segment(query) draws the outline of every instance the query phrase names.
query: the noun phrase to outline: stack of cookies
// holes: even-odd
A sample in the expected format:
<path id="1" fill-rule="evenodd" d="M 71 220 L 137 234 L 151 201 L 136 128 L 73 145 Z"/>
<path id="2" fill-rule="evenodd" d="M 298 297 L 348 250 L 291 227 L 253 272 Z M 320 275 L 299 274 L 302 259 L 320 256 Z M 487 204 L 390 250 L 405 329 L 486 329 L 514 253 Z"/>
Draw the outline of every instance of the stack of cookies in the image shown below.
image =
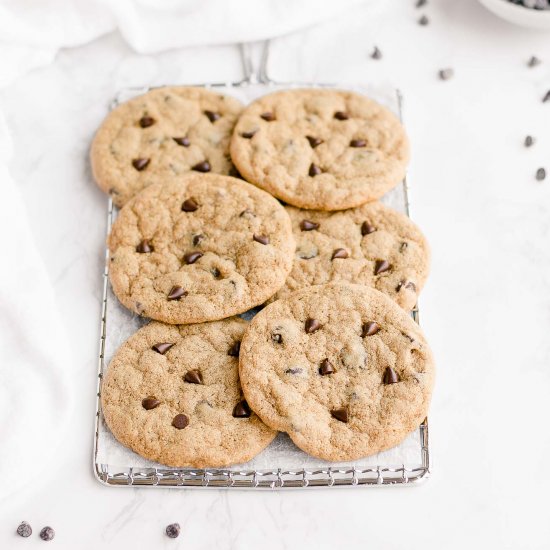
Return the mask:
<path id="1" fill-rule="evenodd" d="M 329 461 L 350 461 L 393 447 L 420 424 L 427 413 L 434 380 L 434 365 L 428 343 L 410 314 L 429 272 L 429 250 L 423 234 L 410 219 L 377 201 L 403 179 L 410 154 L 403 127 L 391 112 L 365 96 L 345 91 L 313 89 L 288 90 L 267 95 L 244 108 L 237 100 L 202 88 L 174 87 L 157 89 L 121 105 L 108 116 L 96 134 L 91 153 L 94 179 L 120 209 L 109 236 L 109 275 L 114 294 L 127 309 L 152 320 L 121 345 L 105 373 L 101 398 L 104 417 L 115 438 L 142 456 L 172 467 L 219 467 L 251 460 L 283 430 L 304 452 Z M 256 314 L 249 323 L 240 316 L 252 309 Z"/>

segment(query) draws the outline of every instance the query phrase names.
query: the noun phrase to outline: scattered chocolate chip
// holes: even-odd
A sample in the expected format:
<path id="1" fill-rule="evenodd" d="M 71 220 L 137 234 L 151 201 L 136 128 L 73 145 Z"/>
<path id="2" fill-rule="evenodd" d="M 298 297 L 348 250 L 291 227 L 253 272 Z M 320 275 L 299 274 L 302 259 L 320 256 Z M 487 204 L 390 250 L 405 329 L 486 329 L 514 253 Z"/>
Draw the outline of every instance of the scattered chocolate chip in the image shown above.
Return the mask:
<path id="1" fill-rule="evenodd" d="M 234 407 L 232 415 L 236 418 L 247 418 L 251 416 L 251 410 L 248 404 L 245 400 L 244 400 L 240 402 Z"/>
<path id="2" fill-rule="evenodd" d="M 29 537 L 32 533 L 32 529 L 29 523 L 23 520 L 17 528 L 17 534 L 22 537 L 25 538 Z"/>
<path id="3" fill-rule="evenodd" d="M 441 80 L 448 80 L 454 76 L 454 70 L 451 68 L 445 68 L 447 69 L 442 69 L 438 71 L 438 75 Z"/>
<path id="4" fill-rule="evenodd" d="M 406 242 L 402 242 L 399 249 L 399 252 L 403 253 L 408 247 L 408 243 Z"/>
<path id="5" fill-rule="evenodd" d="M 271 338 L 271 339 L 274 343 L 278 343 L 278 344 L 282 343 L 283 339 L 281 334 L 277 333 L 272 333 Z"/>
<path id="6" fill-rule="evenodd" d="M 396 372 L 391 367 L 387 367 L 385 370 L 383 377 L 383 383 L 387 385 L 392 384 L 399 382 L 399 378 Z"/>
<path id="7" fill-rule="evenodd" d="M 312 318 L 308 318 L 305 323 L 305 332 L 309 334 L 315 332 L 321 328 L 322 327 L 321 323 L 317 320 Z"/>
<path id="8" fill-rule="evenodd" d="M 256 217 L 256 215 L 253 211 L 249 209 L 244 209 L 239 215 L 239 217 Z"/>
<path id="9" fill-rule="evenodd" d="M 331 260 L 338 259 L 343 259 L 348 258 L 349 254 L 346 250 L 342 248 L 339 248 L 334 250 L 332 256 L 331 255 Z"/>
<path id="10" fill-rule="evenodd" d="M 271 112 L 266 112 L 260 115 L 260 117 L 264 120 L 270 122 L 276 120 L 275 115 Z"/>
<path id="11" fill-rule="evenodd" d="M 256 134 L 258 130 L 252 130 L 254 131 L 245 132 L 241 133 L 241 137 L 245 138 L 246 139 L 250 139 Z"/>
<path id="12" fill-rule="evenodd" d="M 385 272 L 391 269 L 391 265 L 385 260 L 377 260 L 375 265 L 374 274 L 377 275 L 381 273 Z"/>
<path id="13" fill-rule="evenodd" d="M 544 102 L 546 102 L 550 100 L 550 90 L 548 90 L 542 100 Z"/>
<path id="14" fill-rule="evenodd" d="M 303 369 L 301 368 L 290 368 L 285 370 L 285 374 L 290 374 L 294 375 L 299 374 L 303 372 Z"/>
<path id="15" fill-rule="evenodd" d="M 264 235 L 254 234 L 253 236 L 253 240 L 261 244 L 265 245 L 269 244 L 270 240 L 269 237 L 268 237 Z"/>
<path id="16" fill-rule="evenodd" d="M 192 242 L 193 246 L 199 246 L 201 242 L 205 239 L 205 235 L 201 234 L 197 234 L 193 236 Z"/>
<path id="17" fill-rule="evenodd" d="M 202 384 L 203 382 L 202 375 L 200 371 L 196 369 L 195 369 L 188 371 L 184 376 L 184 381 L 193 384 Z"/>
<path id="18" fill-rule="evenodd" d="M 330 363 L 328 359 L 324 359 L 321 363 L 319 368 L 318 370 L 319 374 L 324 376 L 325 375 L 333 374 L 335 371 L 331 363 Z"/>
<path id="19" fill-rule="evenodd" d="M 372 233 L 376 231 L 376 228 L 369 223 L 370 222 L 364 221 L 361 227 L 361 232 L 362 236 L 364 236 Z"/>
<path id="20" fill-rule="evenodd" d="M 211 168 L 211 166 L 209 162 L 205 160 L 205 161 L 200 162 L 193 166 L 191 170 L 204 173 L 210 172 Z"/>
<path id="21" fill-rule="evenodd" d="M 141 127 L 142 128 L 146 128 L 151 126 L 156 122 L 155 119 L 149 116 L 144 116 L 140 119 L 139 123 Z"/>
<path id="22" fill-rule="evenodd" d="M 532 68 L 538 66 L 541 62 L 541 60 L 535 56 L 531 56 L 531 57 L 527 63 L 528 67 Z"/>
<path id="23" fill-rule="evenodd" d="M 185 147 L 189 147 L 190 145 L 190 140 L 186 137 L 174 137 L 173 140 L 175 142 L 179 145 Z"/>
<path id="24" fill-rule="evenodd" d="M 151 410 L 157 408 L 160 404 L 161 403 L 157 398 L 153 396 L 145 397 L 142 401 L 142 407 L 147 410 Z"/>
<path id="25" fill-rule="evenodd" d="M 136 252 L 141 253 L 149 253 L 154 251 L 154 249 L 151 245 L 149 241 L 145 239 L 138 244 L 136 248 Z"/>
<path id="26" fill-rule="evenodd" d="M 416 8 L 419 8 L 425 6 L 427 4 L 427 0 L 417 0 L 416 4 Z"/>
<path id="27" fill-rule="evenodd" d="M 367 144 L 366 140 L 362 139 L 353 139 L 355 140 L 351 140 L 349 145 L 353 148 L 361 148 L 366 147 Z"/>
<path id="28" fill-rule="evenodd" d="M 204 113 L 207 117 L 211 123 L 213 123 L 218 120 L 221 116 L 219 113 L 208 110 L 205 110 Z"/>
<path id="29" fill-rule="evenodd" d="M 546 170 L 543 168 L 539 168 L 536 173 L 536 179 L 539 181 L 543 181 L 546 177 Z"/>
<path id="30" fill-rule="evenodd" d="M 236 341 L 230 348 L 228 351 L 228 355 L 234 357 L 239 357 L 240 350 L 240 346 L 241 342 L 240 341 Z"/>
<path id="31" fill-rule="evenodd" d="M 184 414 L 179 414 L 174 417 L 172 422 L 172 426 L 178 429 L 183 429 L 189 425 L 189 418 Z"/>
<path id="32" fill-rule="evenodd" d="M 219 279 L 221 275 L 221 273 L 218 268 L 215 267 L 210 270 L 212 271 L 210 271 L 214 278 Z"/>
<path id="33" fill-rule="evenodd" d="M 317 165 L 313 163 L 312 163 L 309 168 L 309 169 L 308 173 L 310 177 L 314 177 L 322 173 L 322 172 L 321 168 Z"/>
<path id="34" fill-rule="evenodd" d="M 425 26 L 429 24 L 429 20 L 427 16 L 426 15 L 422 15 L 418 21 L 418 24 L 422 26 Z"/>
<path id="35" fill-rule="evenodd" d="M 338 111 L 334 113 L 334 118 L 341 121 L 350 119 L 349 118 L 349 114 L 346 112 L 340 111 Z"/>
<path id="36" fill-rule="evenodd" d="M 55 532 L 53 528 L 46 526 L 41 530 L 39 534 L 40 538 L 44 541 L 49 541 L 53 540 L 55 536 Z"/>
<path id="37" fill-rule="evenodd" d="M 382 58 L 382 53 L 380 49 L 376 46 L 375 46 L 372 53 L 370 57 L 373 59 L 378 60 Z"/>
<path id="38" fill-rule="evenodd" d="M 524 146 L 527 147 L 531 147 L 535 142 L 534 138 L 532 136 L 528 135 L 525 138 L 524 142 Z"/>
<path id="39" fill-rule="evenodd" d="M 184 255 L 183 259 L 186 265 L 187 264 L 193 264 L 199 260 L 204 254 L 200 252 L 192 252 Z"/>
<path id="40" fill-rule="evenodd" d="M 311 148 L 315 148 L 319 145 L 323 143 L 323 141 L 322 139 L 311 136 L 306 136 L 306 138 L 308 141 L 311 147 Z"/>
<path id="41" fill-rule="evenodd" d="M 167 296 L 167 299 L 170 301 L 174 300 L 178 300 L 182 297 L 186 296 L 189 293 L 180 286 L 173 286 Z"/>
<path id="42" fill-rule="evenodd" d="M 303 219 L 300 223 L 300 229 L 303 231 L 309 231 L 318 229 L 320 224 L 309 220 Z"/>
<path id="43" fill-rule="evenodd" d="M 197 210 L 199 208 L 199 204 L 192 198 L 190 198 L 185 200 L 182 204 L 181 210 L 185 212 L 193 212 Z"/>
<path id="44" fill-rule="evenodd" d="M 375 322 L 374 321 L 370 321 L 363 324 L 362 328 L 362 332 L 361 337 L 371 336 L 377 333 L 380 329 L 379 325 Z"/>
<path id="45" fill-rule="evenodd" d="M 163 355 L 176 344 L 172 343 L 159 343 L 152 346 L 152 349 L 158 353 L 162 355 Z"/>
<path id="46" fill-rule="evenodd" d="M 145 169 L 148 165 L 150 163 L 150 159 L 144 158 L 140 158 L 132 160 L 132 164 L 135 169 L 139 171 L 141 171 Z"/>
<path id="47" fill-rule="evenodd" d="M 344 423 L 348 423 L 349 413 L 348 409 L 349 408 L 345 407 L 344 408 L 336 409 L 331 411 L 331 413 L 332 417 Z"/>
<path id="48" fill-rule="evenodd" d="M 179 523 L 175 523 L 168 525 L 165 530 L 166 534 L 169 538 L 176 538 L 179 536 L 181 528 L 180 527 Z"/>
<path id="49" fill-rule="evenodd" d="M 416 291 L 416 285 L 411 281 L 400 281 L 396 287 L 396 291 L 398 292 L 403 288 L 414 291 Z"/>

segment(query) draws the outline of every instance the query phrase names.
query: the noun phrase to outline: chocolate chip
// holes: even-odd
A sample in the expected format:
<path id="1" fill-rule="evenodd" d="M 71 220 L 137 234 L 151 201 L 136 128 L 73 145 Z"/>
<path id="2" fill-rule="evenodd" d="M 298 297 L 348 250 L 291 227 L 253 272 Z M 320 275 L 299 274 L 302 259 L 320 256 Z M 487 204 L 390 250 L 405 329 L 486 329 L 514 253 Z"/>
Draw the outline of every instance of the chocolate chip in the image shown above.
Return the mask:
<path id="1" fill-rule="evenodd" d="M 385 272 L 391 269 L 391 265 L 385 260 L 377 260 L 375 264 L 374 274 L 377 275 L 381 273 Z"/>
<path id="2" fill-rule="evenodd" d="M 201 242 L 205 239 L 205 235 L 201 234 L 197 234 L 193 236 L 192 242 L 193 246 L 199 246 Z"/>
<path id="3" fill-rule="evenodd" d="M 328 359 L 324 359 L 321 363 L 319 368 L 318 370 L 319 374 L 324 376 L 325 375 L 333 374 L 335 371 L 331 363 L 330 363 Z"/>
<path id="4" fill-rule="evenodd" d="M 271 338 L 271 340 L 275 343 L 279 344 L 282 343 L 283 339 L 281 334 L 277 333 L 272 333 Z"/>
<path id="5" fill-rule="evenodd" d="M 241 342 L 240 341 L 236 341 L 230 348 L 228 351 L 228 355 L 234 357 L 239 357 L 240 347 Z"/>
<path id="6" fill-rule="evenodd" d="M 383 377 L 383 383 L 387 385 L 397 383 L 399 382 L 399 378 L 396 372 L 391 367 L 387 367 L 385 370 Z"/>
<path id="7" fill-rule="evenodd" d="M 269 244 L 270 240 L 267 236 L 259 234 L 254 234 L 253 236 L 253 240 L 261 244 L 265 245 Z"/>
<path id="8" fill-rule="evenodd" d="M 239 217 L 256 217 L 256 215 L 253 211 L 249 209 L 244 209 L 239 215 Z"/>
<path id="9" fill-rule="evenodd" d="M 44 541 L 49 541 L 53 540 L 55 536 L 55 532 L 53 528 L 46 526 L 41 530 L 39 534 L 40 538 Z"/>
<path id="10" fill-rule="evenodd" d="M 234 407 L 232 415 L 236 418 L 247 418 L 251 416 L 251 410 L 248 404 L 245 400 L 244 400 L 240 402 Z"/>
<path id="11" fill-rule="evenodd" d="M 442 69 L 438 71 L 438 75 L 441 80 L 448 80 L 454 76 L 454 70 L 451 68 L 445 68 L 447 69 Z"/>
<path id="12" fill-rule="evenodd" d="M 371 54 L 371 58 L 377 60 L 381 59 L 382 57 L 382 53 L 378 47 L 376 46 L 375 46 L 373 51 Z"/>
<path id="13" fill-rule="evenodd" d="M 367 144 L 366 140 L 362 139 L 353 139 L 355 140 L 351 140 L 349 145 L 353 148 L 361 148 L 366 147 Z"/>
<path id="14" fill-rule="evenodd" d="M 211 168 L 211 166 L 209 162 L 205 160 L 205 161 L 200 162 L 193 166 L 191 170 L 204 173 L 210 172 Z"/>
<path id="15" fill-rule="evenodd" d="M 260 115 L 260 117 L 264 120 L 270 122 L 276 120 L 276 119 L 275 115 L 271 112 L 266 112 Z"/>
<path id="16" fill-rule="evenodd" d="M 186 137 L 174 137 L 173 140 L 175 142 L 179 145 L 185 147 L 189 147 L 190 145 L 190 140 Z"/>
<path id="17" fill-rule="evenodd" d="M 200 252 L 192 252 L 184 255 L 183 259 L 186 265 L 187 264 L 193 264 L 199 260 L 204 254 Z"/>
<path id="18" fill-rule="evenodd" d="M 185 212 L 192 212 L 196 211 L 199 207 L 199 205 L 195 200 L 194 198 L 190 198 L 185 200 L 182 204 L 181 210 Z"/>
<path id="19" fill-rule="evenodd" d="M 188 295 L 188 292 L 184 290 L 181 286 L 173 286 L 167 296 L 167 299 L 170 301 L 174 300 L 178 300 L 182 297 Z"/>
<path id="20" fill-rule="evenodd" d="M 309 169 L 308 173 L 310 177 L 314 177 L 322 173 L 322 172 L 321 168 L 317 165 L 313 163 L 312 163 L 309 168 Z"/>
<path id="21" fill-rule="evenodd" d="M 151 396 L 144 398 L 142 401 L 142 407 L 147 410 L 151 410 L 157 408 L 161 403 L 156 397 L 152 396 Z"/>
<path id="22" fill-rule="evenodd" d="M 32 529 L 29 523 L 25 521 L 23 521 L 17 528 L 17 534 L 22 537 L 25 538 L 29 537 L 32 533 Z"/>
<path id="23" fill-rule="evenodd" d="M 318 229 L 320 224 L 309 220 L 303 219 L 300 223 L 300 229 L 303 231 L 309 231 Z"/>
<path id="24" fill-rule="evenodd" d="M 305 323 L 305 332 L 309 334 L 315 332 L 321 328 L 322 327 L 321 323 L 317 320 L 312 318 L 308 318 Z"/>
<path id="25" fill-rule="evenodd" d="M 140 158 L 132 160 L 132 164 L 135 169 L 139 171 L 141 171 L 145 169 L 148 165 L 150 163 L 150 159 L 144 158 Z"/>
<path id="26" fill-rule="evenodd" d="M 219 269 L 214 267 L 214 268 L 210 269 L 212 270 L 210 271 L 214 278 L 219 279 L 221 275 Z"/>
<path id="27" fill-rule="evenodd" d="M 323 143 L 323 141 L 322 139 L 311 136 L 306 136 L 306 138 L 308 141 L 311 147 L 311 148 L 315 148 L 319 145 Z"/>
<path id="28" fill-rule="evenodd" d="M 149 116 L 144 116 L 140 119 L 139 123 L 141 127 L 142 128 L 146 128 L 151 126 L 156 122 L 155 119 Z"/>
<path id="29" fill-rule="evenodd" d="M 349 118 L 349 114 L 346 112 L 340 111 L 338 111 L 334 113 L 334 118 L 341 121 L 350 119 Z"/>
<path id="30" fill-rule="evenodd" d="M 544 102 L 550 101 L 550 90 L 548 90 L 544 96 L 542 100 Z"/>
<path id="31" fill-rule="evenodd" d="M 241 133 L 241 137 L 245 138 L 246 139 L 250 139 L 256 134 L 258 130 L 252 130 L 254 131 L 245 132 Z"/>
<path id="32" fill-rule="evenodd" d="M 181 529 L 179 524 L 178 523 L 174 523 L 169 525 L 168 525 L 165 530 L 166 534 L 169 538 L 176 538 L 179 536 L 180 532 Z"/>
<path id="33" fill-rule="evenodd" d="M 406 242 L 402 242 L 399 249 L 399 252 L 403 253 L 408 247 L 408 243 Z"/>
<path id="34" fill-rule="evenodd" d="M 294 375 L 299 374 L 303 372 L 303 369 L 301 368 L 290 368 L 285 370 L 285 374 L 289 374 Z"/>
<path id="35" fill-rule="evenodd" d="M 418 21 L 418 24 L 424 26 L 425 26 L 429 24 L 429 20 L 427 16 L 426 15 L 422 15 Z"/>
<path id="36" fill-rule="evenodd" d="M 348 409 L 349 408 L 345 407 L 344 408 L 336 409 L 331 411 L 331 413 L 332 417 L 344 423 L 348 423 L 349 413 Z"/>
<path id="37" fill-rule="evenodd" d="M 532 68 L 538 66 L 541 62 L 541 60 L 535 56 L 531 56 L 531 57 L 527 63 L 528 67 Z"/>
<path id="38" fill-rule="evenodd" d="M 525 137 L 524 144 L 525 147 L 530 147 L 535 143 L 535 139 L 531 136 L 529 135 Z"/>
<path id="39" fill-rule="evenodd" d="M 152 349 L 158 353 L 162 355 L 163 355 L 176 344 L 172 343 L 159 343 L 152 346 Z"/>
<path id="40" fill-rule="evenodd" d="M 172 422 L 172 426 L 178 429 L 183 429 L 189 425 L 189 418 L 184 414 L 179 414 L 174 417 Z"/>
<path id="41" fill-rule="evenodd" d="M 539 168 L 536 173 L 536 179 L 539 181 L 543 181 L 546 177 L 546 170 L 543 168 Z"/>
<path id="42" fill-rule="evenodd" d="M 379 325 L 375 322 L 374 321 L 371 321 L 364 323 L 362 327 L 362 332 L 361 337 L 371 336 L 377 333 L 380 329 Z"/>
<path id="43" fill-rule="evenodd" d="M 364 236 L 372 233 L 376 231 L 376 228 L 369 223 L 370 222 L 364 221 L 361 227 L 361 235 Z"/>
<path id="44" fill-rule="evenodd" d="M 427 4 L 427 0 L 417 0 L 416 4 L 416 8 L 419 8 L 425 6 Z"/>
<path id="45" fill-rule="evenodd" d="M 218 120 L 221 116 L 219 113 L 208 110 L 205 110 L 204 113 L 207 117 L 211 123 L 213 123 Z"/>
<path id="46" fill-rule="evenodd" d="M 136 252 L 141 253 L 149 253 L 154 251 L 154 249 L 150 244 L 148 240 L 144 239 L 138 244 L 136 248 Z"/>
<path id="47" fill-rule="evenodd" d="M 188 371 L 184 376 L 184 381 L 193 384 L 202 384 L 203 382 L 202 375 L 199 370 L 195 369 Z"/>
<path id="48" fill-rule="evenodd" d="M 398 292 L 403 288 L 414 291 L 416 291 L 416 285 L 411 281 L 400 281 L 397 286 L 396 289 Z"/>
<path id="49" fill-rule="evenodd" d="M 346 250 L 342 248 L 339 248 L 334 250 L 332 256 L 331 255 L 331 260 L 338 259 L 343 259 L 348 258 L 349 254 Z"/>

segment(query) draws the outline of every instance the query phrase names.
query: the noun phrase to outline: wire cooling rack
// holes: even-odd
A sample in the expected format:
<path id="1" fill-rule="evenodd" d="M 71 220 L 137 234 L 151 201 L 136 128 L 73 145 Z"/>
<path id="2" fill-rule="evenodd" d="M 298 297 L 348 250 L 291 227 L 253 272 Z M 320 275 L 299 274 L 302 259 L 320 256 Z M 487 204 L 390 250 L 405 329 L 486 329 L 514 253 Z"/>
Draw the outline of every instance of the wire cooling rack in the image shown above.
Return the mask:
<path id="1" fill-rule="evenodd" d="M 116 322 L 119 314 L 131 317 L 116 301 L 110 290 L 108 279 L 109 269 L 109 257 L 106 249 L 102 296 L 98 367 L 97 396 L 93 458 L 94 475 L 103 485 L 112 486 L 195 488 L 283 489 L 289 488 L 412 485 L 427 479 L 430 473 L 429 435 L 427 418 L 410 437 L 414 442 L 414 459 L 398 463 L 385 462 L 362 464 L 360 460 L 352 464 L 333 464 L 309 458 L 306 465 L 295 468 L 297 448 L 289 454 L 288 467 L 280 467 L 285 461 L 285 451 L 293 447 L 286 435 L 282 434 L 264 451 L 269 459 L 269 448 L 274 445 L 281 450 L 273 467 L 251 467 L 244 465 L 219 469 L 168 468 L 157 464 L 144 464 L 144 460 L 129 451 L 123 451 L 122 445 L 112 441 L 111 445 L 119 445 L 125 459 L 123 466 L 106 460 L 105 439 L 109 434 L 101 412 L 101 394 L 103 375 L 108 363 L 108 343 L 112 348 L 113 333 L 119 330 Z M 334 84 L 293 83 L 283 84 L 275 82 L 269 78 L 266 71 L 269 48 L 269 43 L 264 43 L 258 71 L 253 70 L 252 50 L 247 46 L 240 47 L 245 77 L 242 81 L 229 83 L 198 84 L 203 87 L 222 89 L 227 92 L 255 86 L 263 94 L 277 89 L 306 86 L 333 87 Z M 393 199 L 399 202 L 399 208 L 410 216 L 409 187 L 405 179 L 393 192 Z M 111 109 L 131 97 L 147 92 L 150 88 L 122 89 L 112 103 Z M 107 217 L 107 233 L 116 216 L 116 209 L 109 198 Z M 399 91 L 395 91 L 398 114 L 401 120 L 403 99 Z M 419 312 L 416 306 L 412 313 L 414 321 L 419 322 Z"/>

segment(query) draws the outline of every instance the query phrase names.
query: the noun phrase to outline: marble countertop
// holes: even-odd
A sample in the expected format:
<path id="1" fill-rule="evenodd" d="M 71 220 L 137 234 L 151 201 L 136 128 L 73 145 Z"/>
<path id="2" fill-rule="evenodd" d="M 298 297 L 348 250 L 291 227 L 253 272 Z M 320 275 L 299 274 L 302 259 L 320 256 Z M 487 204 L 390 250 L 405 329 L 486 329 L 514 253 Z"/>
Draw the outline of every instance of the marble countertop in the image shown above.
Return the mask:
<path id="1" fill-rule="evenodd" d="M 0 509 L 0 548 L 37 547 L 43 544 L 36 536 L 23 542 L 12 534 L 21 519 L 29 521 L 37 532 L 45 524 L 56 528 L 55 548 L 107 549 L 156 548 L 282 549 L 287 548 L 459 549 L 465 547 L 547 549 L 550 535 L 547 500 L 550 484 L 544 461 L 550 454 L 550 337 L 550 178 L 536 182 L 535 171 L 543 165 L 550 173 L 550 104 L 540 101 L 550 86 L 550 41 L 547 34 L 522 29 L 498 20 L 474 0 L 429 2 L 425 9 L 431 24 L 418 26 L 413 0 L 389 3 L 375 17 L 360 9 L 302 33 L 273 40 L 269 71 L 276 80 L 371 82 L 399 86 L 406 98 L 406 124 L 414 147 L 410 175 L 414 216 L 433 247 L 433 269 L 421 302 L 422 322 L 438 361 L 438 378 L 430 419 L 433 468 L 432 478 L 419 487 L 369 489 L 262 492 L 103 488 L 93 477 L 91 465 L 95 395 L 96 359 L 106 208 L 105 198 L 91 183 L 87 155 L 91 138 L 116 90 L 124 86 L 235 80 L 243 76 L 237 47 L 193 48 L 151 56 L 134 54 L 115 33 L 85 46 L 61 52 L 53 64 L 29 73 L 0 94 L 14 138 L 15 155 L 11 168 L 29 210 L 33 230 L 53 283 L 73 350 L 76 405 L 70 436 L 56 466 Z M 163 535 L 164 526 L 176 520 L 183 527 L 180 538 L 172 541 Z M 437 78 L 438 69 L 453 67 L 456 75 L 446 82 Z M 531 54 L 544 60 L 536 69 L 525 66 Z M 536 145 L 528 149 L 522 146 L 525 134 L 536 136 Z M 378 61 L 368 57 L 375 43 L 384 56 Z"/>

